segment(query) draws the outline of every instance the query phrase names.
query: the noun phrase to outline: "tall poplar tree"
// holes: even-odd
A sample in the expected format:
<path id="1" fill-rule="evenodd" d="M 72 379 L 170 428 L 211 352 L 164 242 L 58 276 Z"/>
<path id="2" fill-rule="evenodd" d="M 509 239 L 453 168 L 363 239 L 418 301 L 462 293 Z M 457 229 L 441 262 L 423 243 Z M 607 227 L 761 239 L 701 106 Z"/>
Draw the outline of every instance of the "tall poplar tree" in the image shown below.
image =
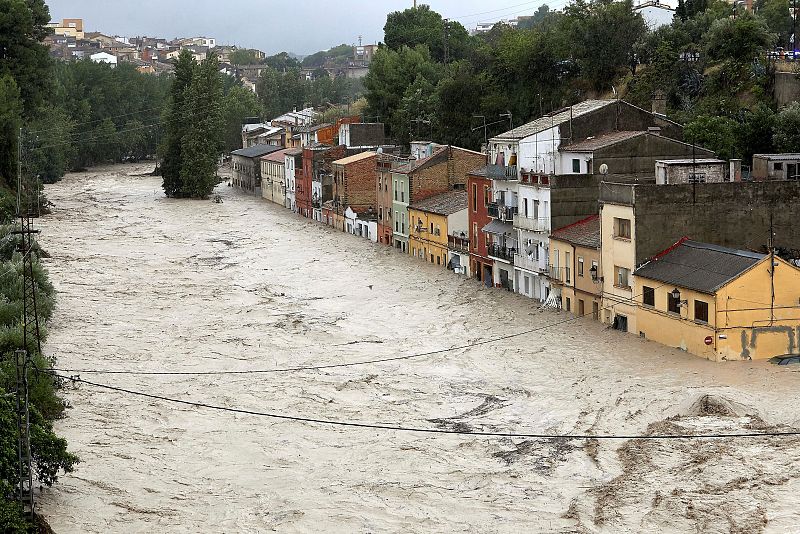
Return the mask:
<path id="1" fill-rule="evenodd" d="M 191 84 L 187 92 L 184 109 L 188 128 L 182 140 L 181 148 L 183 161 L 180 174 L 183 196 L 195 198 L 207 198 L 216 185 L 216 174 L 219 157 L 224 148 L 224 128 L 222 110 L 223 89 L 219 69 L 219 64 L 216 54 L 211 53 L 195 71 Z"/>
<path id="2" fill-rule="evenodd" d="M 175 76 L 171 90 L 171 102 L 167 113 L 166 132 L 162 148 L 162 158 L 161 169 L 165 194 L 169 197 L 178 197 L 182 196 L 181 170 L 183 166 L 182 141 L 188 129 L 190 119 L 185 116 L 187 105 L 188 92 L 193 80 L 197 65 L 191 53 L 187 50 L 183 50 L 179 56 L 175 70 Z"/>

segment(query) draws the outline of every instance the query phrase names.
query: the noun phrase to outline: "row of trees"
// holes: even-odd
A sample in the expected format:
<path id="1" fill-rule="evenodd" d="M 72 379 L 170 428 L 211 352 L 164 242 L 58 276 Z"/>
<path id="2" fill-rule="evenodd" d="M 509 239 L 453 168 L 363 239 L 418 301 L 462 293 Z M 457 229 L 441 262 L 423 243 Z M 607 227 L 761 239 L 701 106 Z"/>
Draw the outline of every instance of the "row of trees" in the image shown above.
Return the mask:
<path id="1" fill-rule="evenodd" d="M 340 76 L 332 78 L 323 69 L 309 80 L 297 67 L 282 72 L 270 67 L 263 72 L 257 83 L 257 92 L 265 117 L 272 118 L 295 108 L 301 109 L 307 106 L 320 107 L 342 104 L 356 100 L 361 92 L 361 85 L 359 80 L 353 80 Z"/>
<path id="2" fill-rule="evenodd" d="M 214 53 L 197 65 L 190 52 L 184 50 L 178 59 L 171 91 L 171 99 L 165 122 L 166 132 L 162 149 L 163 155 L 161 167 L 164 191 L 168 197 L 206 198 L 213 190 L 217 183 L 217 165 L 224 148 L 223 99 L 222 79 L 219 73 L 219 61 Z"/>
<path id="3" fill-rule="evenodd" d="M 648 29 L 639 13 L 632 10 L 631 0 L 573 1 L 558 13 L 544 6 L 514 29 L 498 23 L 489 33 L 471 37 L 459 23 L 445 20 L 426 5 L 388 15 L 385 29 L 385 44 L 375 57 L 365 82 L 368 114 L 384 120 L 396 141 L 406 144 L 423 121 L 430 121 L 436 139 L 477 149 L 483 140 L 483 117 L 490 123 L 489 135 L 509 126 L 498 117 L 511 112 L 516 125 L 540 115 L 587 98 L 618 96 L 649 110 L 655 94 L 664 94 L 670 116 L 688 125 L 687 134 L 725 156 L 750 158 L 754 150 L 776 149 L 772 141 L 788 122 L 778 120 L 772 94 L 773 67 L 767 53 L 788 40 L 791 25 L 787 0 L 758 0 L 755 12 L 734 13 L 732 5 L 720 0 L 691 0 L 681 3 L 673 23 L 653 31 Z"/>
<path id="4" fill-rule="evenodd" d="M 54 87 L 49 54 L 42 41 L 48 32 L 49 12 L 43 0 L 0 0 L 0 119 L 0 217 L 7 219 L 14 214 L 18 132 L 23 124 L 38 123 L 47 128 L 56 128 L 48 121 L 69 120 L 68 113 L 53 107 L 49 100 Z M 18 237 L 10 234 L 10 226 L 0 227 L 0 347 L 0 532 L 30 532 L 34 527 L 23 517 L 21 506 L 15 501 L 15 489 L 18 483 L 17 458 L 18 433 L 12 391 L 17 387 L 13 353 L 20 348 L 27 348 L 39 368 L 51 367 L 55 362 L 39 353 L 34 342 L 24 347 L 21 317 L 23 274 L 22 259 L 17 251 Z M 63 414 L 64 406 L 56 394 L 57 384 L 54 378 L 44 372 L 30 375 L 29 396 L 32 405 L 30 424 L 31 448 L 37 482 L 49 486 L 56 482 L 60 471 L 70 472 L 79 460 L 67 451 L 67 442 L 53 432 L 51 421 Z M 39 260 L 42 251 L 37 248 L 34 254 L 34 278 L 36 286 L 39 321 L 44 325 L 53 311 L 54 291 Z M 42 147 L 41 153 L 51 148 Z"/>

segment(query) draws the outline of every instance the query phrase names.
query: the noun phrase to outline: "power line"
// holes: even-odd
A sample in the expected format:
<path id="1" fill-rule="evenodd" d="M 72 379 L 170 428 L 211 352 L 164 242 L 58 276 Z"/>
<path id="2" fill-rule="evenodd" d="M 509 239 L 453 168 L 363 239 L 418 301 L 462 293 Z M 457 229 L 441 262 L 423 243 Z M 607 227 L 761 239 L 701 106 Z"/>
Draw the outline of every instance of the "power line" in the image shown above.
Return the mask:
<path id="1" fill-rule="evenodd" d="M 730 439 L 776 437 L 791 437 L 800 436 L 800 430 L 790 430 L 778 432 L 720 433 L 706 434 L 557 434 L 535 433 L 493 432 L 486 431 L 412 427 L 397 425 L 369 423 L 326 419 L 226 407 L 205 403 L 173 398 L 89 381 L 76 377 L 63 376 L 51 373 L 58 378 L 116 392 L 172 403 L 225 412 L 257 416 L 287 421 L 331 426 L 417 433 L 507 438 L 543 439 L 550 440 L 581 440 L 585 439 L 606 440 L 631 440 L 635 439 L 650 440 L 701 439 Z"/>
<path id="2" fill-rule="evenodd" d="M 594 314 L 594 312 L 587 313 L 531 329 L 457 346 L 408 355 L 388 357 L 356 362 L 266 369 L 206 371 L 144 371 L 97 369 L 73 369 L 51 368 L 46 371 L 91 374 L 127 375 L 150 376 L 201 376 L 266 374 L 309 371 L 353 367 L 382 363 L 415 359 L 449 352 L 465 350 L 522 336 L 576 321 Z M 620 302 L 600 308 L 598 312 L 611 310 L 622 304 L 636 305 L 636 299 L 644 293 L 627 297 L 619 297 Z M 675 285 L 674 281 L 651 288 L 655 290 L 670 285 Z M 713 260 L 704 266 L 694 267 L 698 272 L 717 260 Z M 758 239 L 758 235 L 746 245 L 747 246 Z M 688 276 L 694 272 L 684 275 Z M 657 261 L 666 261 L 662 259 Z"/>
<path id="3" fill-rule="evenodd" d="M 26 149 L 26 152 L 38 151 L 61 146 L 78 144 L 96 141 L 125 133 L 159 127 L 171 122 L 188 119 L 197 113 L 203 111 L 207 112 L 215 108 L 218 104 L 211 105 L 184 112 L 176 116 L 154 123 L 133 128 L 118 130 L 104 134 L 95 134 L 83 139 L 75 139 L 43 146 L 30 148 Z M 77 136 L 86 135 L 88 132 L 80 132 L 72 135 Z"/>
<path id="4" fill-rule="evenodd" d="M 389 357 L 356 362 L 283 368 L 244 370 L 199 371 L 145 371 L 70 369 L 51 368 L 45 371 L 93 374 L 153 375 L 169 376 L 198 375 L 235 375 L 262 374 L 319 370 L 338 368 L 353 367 L 372 364 L 413 359 L 450 352 L 465 350 L 518 337 L 570 322 L 577 320 L 587 315 L 582 315 L 535 328 L 503 336 L 483 340 L 463 345 L 407 355 Z"/>
<path id="5" fill-rule="evenodd" d="M 534 0 L 518 4 L 496 9 L 464 15 L 450 17 L 449 16 L 450 20 L 458 19 L 458 20 L 470 18 L 487 14 L 498 13 L 498 12 L 512 10 L 517 8 L 534 4 L 547 4 L 546 0 Z"/>

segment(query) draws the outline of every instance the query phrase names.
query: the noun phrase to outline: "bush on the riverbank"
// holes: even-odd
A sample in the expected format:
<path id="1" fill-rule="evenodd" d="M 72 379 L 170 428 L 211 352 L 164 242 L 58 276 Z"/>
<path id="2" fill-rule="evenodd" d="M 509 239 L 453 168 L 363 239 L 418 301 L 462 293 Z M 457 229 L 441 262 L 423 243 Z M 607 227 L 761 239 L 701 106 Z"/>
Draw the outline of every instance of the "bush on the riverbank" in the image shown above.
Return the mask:
<path id="1" fill-rule="evenodd" d="M 0 455 L 0 532 L 31 532 L 35 528 L 26 522 L 15 499 L 15 489 L 17 485 L 17 428 L 13 396 L 7 397 L 16 387 L 14 351 L 24 346 L 22 311 L 23 260 L 17 249 L 19 238 L 9 233 L 13 226 L 0 226 L 0 362 Z M 77 457 L 67 451 L 67 442 L 54 433 L 51 421 L 63 415 L 64 403 L 56 394 L 59 384 L 51 375 L 37 370 L 52 367 L 55 358 L 49 359 L 39 353 L 34 340 L 29 340 L 28 349 L 33 355 L 34 368 L 29 374 L 29 397 L 31 405 L 30 421 L 31 449 L 37 483 L 49 486 L 56 482 L 60 471 L 71 472 L 78 461 Z M 32 254 L 37 295 L 37 306 L 42 342 L 46 336 L 45 325 L 53 313 L 55 292 L 39 259 L 45 254 L 36 243 Z"/>

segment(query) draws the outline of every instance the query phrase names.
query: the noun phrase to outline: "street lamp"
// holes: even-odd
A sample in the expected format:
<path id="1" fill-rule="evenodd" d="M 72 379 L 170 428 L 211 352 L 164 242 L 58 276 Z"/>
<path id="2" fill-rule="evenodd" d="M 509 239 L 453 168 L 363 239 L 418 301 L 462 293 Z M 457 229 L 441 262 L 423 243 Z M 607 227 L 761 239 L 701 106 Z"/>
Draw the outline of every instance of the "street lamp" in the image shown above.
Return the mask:
<path id="1" fill-rule="evenodd" d="M 681 295 L 680 291 L 676 288 L 670 293 L 673 300 L 677 301 L 678 308 L 689 305 L 688 304 L 688 300 L 681 300 Z"/>

